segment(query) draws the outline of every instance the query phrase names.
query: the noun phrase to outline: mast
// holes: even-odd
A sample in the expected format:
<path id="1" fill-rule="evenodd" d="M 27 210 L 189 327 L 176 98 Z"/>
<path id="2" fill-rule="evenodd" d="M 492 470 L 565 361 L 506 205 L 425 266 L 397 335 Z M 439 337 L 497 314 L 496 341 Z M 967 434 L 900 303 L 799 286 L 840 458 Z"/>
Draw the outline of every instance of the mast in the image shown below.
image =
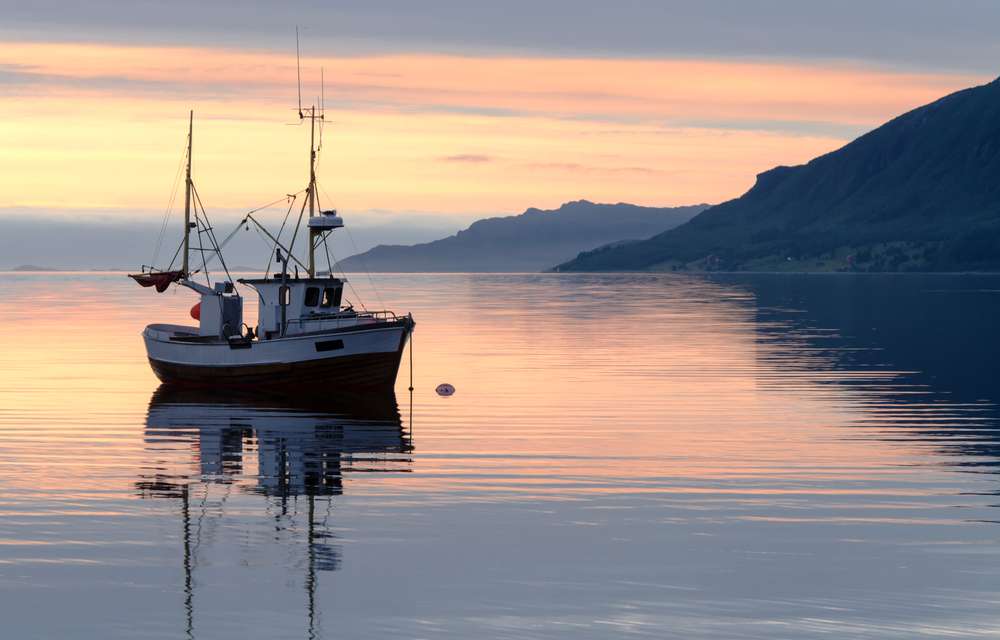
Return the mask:
<path id="1" fill-rule="evenodd" d="M 189 240 L 191 224 L 190 218 L 192 183 L 191 173 L 192 161 L 193 115 L 193 109 L 189 113 L 189 129 L 187 153 L 186 180 L 185 214 L 184 219 L 184 229 L 183 250 L 182 269 L 183 277 L 187 277 L 189 273 Z"/>
<path id="2" fill-rule="evenodd" d="M 310 175 L 307 196 L 309 207 L 309 217 L 313 218 L 316 214 L 316 185 L 315 164 L 317 152 L 316 145 L 316 119 L 324 120 L 325 114 L 324 104 L 325 98 L 325 87 L 323 87 L 322 70 L 321 71 L 321 91 L 324 97 L 319 104 L 314 104 L 307 109 L 308 116 L 303 111 L 301 96 L 301 66 L 298 28 L 296 26 L 296 51 L 298 94 L 298 112 L 300 120 L 309 117 L 311 126 L 310 136 L 309 171 Z M 315 278 L 315 255 L 316 239 L 322 235 L 323 231 L 310 225 L 308 233 L 309 242 L 307 271 L 310 278 Z M 322 144 L 322 128 L 319 142 Z"/>
<path id="3" fill-rule="evenodd" d="M 315 193 L 316 189 L 315 166 L 316 151 L 315 148 L 315 132 L 316 108 L 314 104 L 310 109 L 311 130 L 310 145 L 310 180 L 308 192 L 309 206 L 309 217 L 312 218 L 315 214 Z M 315 231 L 310 226 L 309 239 L 308 274 L 310 278 L 315 278 Z"/>

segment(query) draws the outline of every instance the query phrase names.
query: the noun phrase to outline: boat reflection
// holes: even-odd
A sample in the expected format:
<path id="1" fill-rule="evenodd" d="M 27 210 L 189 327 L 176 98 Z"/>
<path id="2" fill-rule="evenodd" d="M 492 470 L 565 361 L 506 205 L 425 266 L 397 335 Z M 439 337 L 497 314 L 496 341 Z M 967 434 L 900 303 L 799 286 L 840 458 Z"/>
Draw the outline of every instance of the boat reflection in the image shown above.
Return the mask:
<path id="1" fill-rule="evenodd" d="M 225 505 L 233 499 L 209 500 L 211 487 L 220 485 L 250 499 L 258 495 L 259 516 L 273 519 L 273 525 L 283 545 L 299 546 L 304 554 L 306 604 L 310 638 L 315 635 L 317 572 L 338 570 L 342 554 L 329 525 L 333 499 L 343 493 L 345 473 L 401 473 L 410 472 L 412 440 L 403 426 L 396 398 L 392 392 L 324 401 L 297 402 L 287 396 L 225 395 L 160 386 L 150 400 L 144 435 L 147 461 L 134 486 L 142 498 L 175 500 L 179 503 L 187 635 L 194 638 L 194 577 L 201 555 L 211 546 L 205 542 L 206 520 L 226 518 Z M 232 518 L 247 520 L 248 506 L 243 501 Z M 178 467 L 178 449 L 190 452 Z M 249 513 L 256 511 L 251 500 Z M 220 544 L 237 543 L 221 539 Z"/>
<path id="2" fill-rule="evenodd" d="M 394 393 L 351 397 L 334 401 L 294 401 L 286 396 L 232 395 L 221 397 L 217 394 L 162 386 L 152 395 L 146 421 L 145 440 L 149 452 L 157 451 L 159 445 L 189 444 L 197 472 L 185 468 L 178 473 L 166 472 L 160 463 L 153 463 L 136 485 L 144 497 L 179 497 L 179 491 L 193 482 L 227 483 L 239 480 L 244 490 L 285 499 L 301 495 L 340 495 L 344 472 L 407 472 L 413 443 L 404 430 Z"/>

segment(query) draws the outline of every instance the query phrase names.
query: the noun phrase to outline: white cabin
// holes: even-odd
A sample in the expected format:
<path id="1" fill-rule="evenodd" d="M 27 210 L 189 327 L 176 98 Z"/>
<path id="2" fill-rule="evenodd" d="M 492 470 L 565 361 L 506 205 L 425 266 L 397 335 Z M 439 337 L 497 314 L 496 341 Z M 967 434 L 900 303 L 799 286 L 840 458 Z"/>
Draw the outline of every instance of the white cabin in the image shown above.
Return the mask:
<path id="1" fill-rule="evenodd" d="M 253 287 L 259 295 L 257 336 L 265 340 L 285 335 L 290 335 L 323 329 L 331 320 L 340 325 L 345 313 L 341 306 L 345 281 L 338 278 L 287 278 L 283 284 L 281 276 L 270 279 L 240 279 L 240 283 Z M 351 317 L 354 310 L 349 310 Z"/>

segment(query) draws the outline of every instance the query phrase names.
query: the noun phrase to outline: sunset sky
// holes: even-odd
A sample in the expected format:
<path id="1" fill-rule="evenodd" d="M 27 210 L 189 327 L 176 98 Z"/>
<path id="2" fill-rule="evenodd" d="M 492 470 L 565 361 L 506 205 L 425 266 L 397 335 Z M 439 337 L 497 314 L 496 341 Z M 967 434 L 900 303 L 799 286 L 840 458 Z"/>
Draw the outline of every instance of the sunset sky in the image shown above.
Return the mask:
<path id="1" fill-rule="evenodd" d="M 800 163 L 839 146 L 887 119 L 957 89 L 991 80 L 1000 49 L 991 28 L 1000 22 L 1000 3 L 969 1 L 958 11 L 941 2 L 614 2 L 578 1 L 478 3 L 456 1 L 264 4 L 172 2 L 90 3 L 65 7 L 53 2 L 0 3 L 5 18 L 0 31 L 0 220 L 71 215 L 77 219 L 159 220 L 168 201 L 184 143 L 188 109 L 195 110 L 195 178 L 208 210 L 237 213 L 306 186 L 308 129 L 296 125 L 295 24 L 301 25 L 304 101 L 317 99 L 320 69 L 325 69 L 327 118 L 319 175 L 323 198 L 361 226 L 405 220 L 404 228 L 452 229 L 479 216 L 553 207 L 574 199 L 659 205 L 717 202 L 738 196 L 753 184 L 754 175 L 775 165 Z"/>

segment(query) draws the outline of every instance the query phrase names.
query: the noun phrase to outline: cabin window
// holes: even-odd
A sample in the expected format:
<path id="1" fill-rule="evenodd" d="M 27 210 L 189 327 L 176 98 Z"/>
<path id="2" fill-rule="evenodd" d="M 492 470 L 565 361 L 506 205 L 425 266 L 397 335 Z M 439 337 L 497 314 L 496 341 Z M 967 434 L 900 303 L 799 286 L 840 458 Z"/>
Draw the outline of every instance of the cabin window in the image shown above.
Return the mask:
<path id="1" fill-rule="evenodd" d="M 342 287 L 329 287 L 324 289 L 322 302 L 321 306 L 324 308 L 329 308 L 331 307 L 339 309 L 342 298 Z"/>
<path id="2" fill-rule="evenodd" d="M 308 287 L 305 293 L 304 304 L 308 307 L 315 307 L 319 304 L 320 292 L 319 287 Z"/>
<path id="3" fill-rule="evenodd" d="M 344 345 L 343 341 L 339 339 L 335 340 L 325 341 L 315 343 L 315 350 L 318 352 L 324 352 L 343 349 Z"/>
<path id="4" fill-rule="evenodd" d="M 290 302 L 290 287 L 286 286 L 279 287 L 279 305 L 289 306 Z"/>

